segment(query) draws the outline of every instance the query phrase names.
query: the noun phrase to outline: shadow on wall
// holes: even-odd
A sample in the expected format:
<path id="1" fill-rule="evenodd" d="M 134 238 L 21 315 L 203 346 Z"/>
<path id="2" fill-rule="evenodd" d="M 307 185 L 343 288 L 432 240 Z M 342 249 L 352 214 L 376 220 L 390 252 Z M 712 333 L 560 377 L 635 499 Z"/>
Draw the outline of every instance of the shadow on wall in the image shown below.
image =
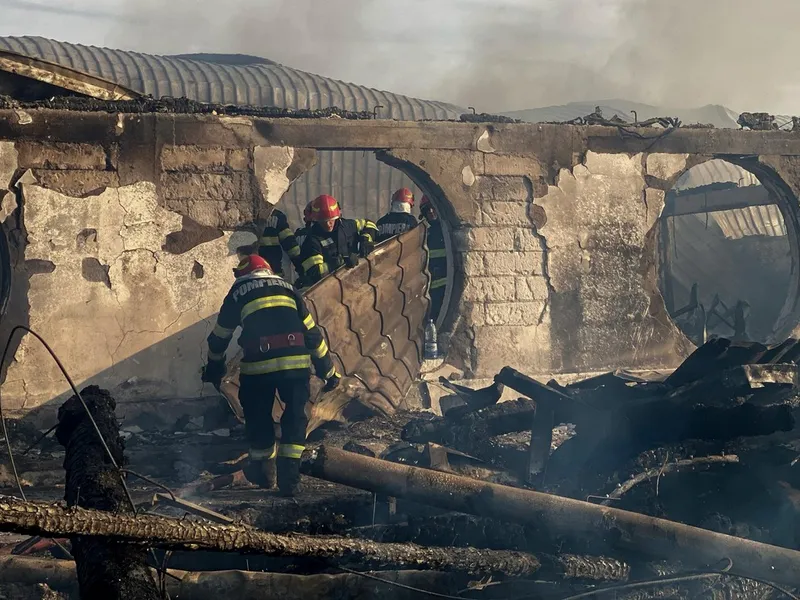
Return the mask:
<path id="1" fill-rule="evenodd" d="M 205 362 L 205 340 L 217 320 L 215 314 L 156 343 L 85 380 L 75 382 L 79 390 L 89 385 L 97 385 L 109 390 L 118 402 L 117 414 L 120 419 L 131 418 L 142 413 L 149 413 L 158 422 L 169 424 L 185 413 L 200 414 L 209 406 L 217 402 L 220 396 L 212 386 L 202 383 L 200 379 L 202 366 Z M 72 391 L 68 389 L 31 410 L 25 411 L 24 420 L 33 422 L 38 427 L 51 427 L 55 422 L 58 408 L 72 395 Z M 238 345 L 233 341 L 229 354 L 238 349 Z M 30 392 L 35 395 L 36 389 L 31 388 Z M 57 355 L 59 347 L 53 347 Z M 64 379 L 64 388 L 69 386 Z"/>

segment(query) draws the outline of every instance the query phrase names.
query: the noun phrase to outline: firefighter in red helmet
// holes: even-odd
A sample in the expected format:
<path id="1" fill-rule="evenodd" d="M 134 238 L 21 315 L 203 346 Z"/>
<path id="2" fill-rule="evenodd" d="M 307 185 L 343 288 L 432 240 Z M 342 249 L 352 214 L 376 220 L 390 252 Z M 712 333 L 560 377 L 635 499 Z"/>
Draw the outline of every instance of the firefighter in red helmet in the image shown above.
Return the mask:
<path id="1" fill-rule="evenodd" d="M 441 310 L 444 298 L 447 279 L 447 260 L 443 230 L 441 222 L 436 211 L 428 197 L 424 194 L 420 203 L 420 220 L 425 220 L 427 224 L 426 243 L 428 250 L 428 269 L 431 275 L 430 292 L 431 299 L 430 318 L 436 320 Z"/>
<path id="2" fill-rule="evenodd" d="M 357 265 L 360 257 L 366 257 L 373 249 L 377 233 L 376 225 L 367 219 L 346 219 L 341 216 L 341 210 L 336 199 L 328 195 L 321 195 L 312 202 L 310 216 L 312 223 L 309 234 L 305 240 L 301 252 L 301 259 L 305 283 L 310 285 L 320 280 L 327 274 L 344 265 L 351 268 Z"/>
<path id="3" fill-rule="evenodd" d="M 393 193 L 390 212 L 377 221 L 377 227 L 378 231 L 377 244 L 401 234 L 417 226 L 418 222 L 411 214 L 415 200 L 413 192 L 407 188 L 402 188 Z"/>
<path id="4" fill-rule="evenodd" d="M 273 273 L 267 261 L 257 255 L 244 256 L 234 272 L 236 280 L 224 300 L 218 316 L 216 326 L 208 338 L 208 362 L 203 370 L 202 381 L 212 383 L 218 390 L 225 373 L 225 354 L 236 328 L 242 328 L 239 344 L 243 351 L 240 372 L 239 399 L 244 412 L 246 433 L 250 446 L 249 459 L 245 474 L 252 482 L 268 489 L 274 487 L 276 479 L 280 491 L 286 496 L 295 495 L 300 478 L 300 459 L 304 449 L 307 423 L 305 408 L 310 396 L 310 380 L 312 364 L 318 377 L 326 380 L 325 390 L 330 391 L 338 385 L 340 378 L 331 359 L 328 346 L 300 294 L 292 285 Z M 276 391 L 286 406 L 281 421 L 281 440 L 276 444 L 272 415 Z"/>

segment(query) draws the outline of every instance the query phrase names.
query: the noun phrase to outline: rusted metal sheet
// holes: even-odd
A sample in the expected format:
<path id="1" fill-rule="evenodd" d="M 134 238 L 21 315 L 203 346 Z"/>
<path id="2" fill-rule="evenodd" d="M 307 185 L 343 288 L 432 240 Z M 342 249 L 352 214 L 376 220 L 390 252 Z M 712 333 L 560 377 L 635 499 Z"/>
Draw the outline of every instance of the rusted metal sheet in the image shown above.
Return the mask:
<path id="1" fill-rule="evenodd" d="M 424 247 L 424 227 L 419 227 L 381 245 L 354 269 L 340 269 L 304 292 L 308 307 L 327 339 L 336 366 L 343 375 L 342 385 L 333 392 L 322 395 L 320 379 L 312 378 L 312 402 L 308 408 L 309 432 L 328 420 L 347 420 L 347 410 L 354 401 L 387 415 L 399 407 L 419 373 L 422 360 L 422 341 L 425 317 L 429 303 L 427 291 L 429 280 L 426 270 L 427 257 Z M 240 353 L 228 365 L 228 373 L 220 390 L 240 417 L 242 413 L 237 399 Z M 276 418 L 281 414 L 279 409 L 273 413 Z"/>

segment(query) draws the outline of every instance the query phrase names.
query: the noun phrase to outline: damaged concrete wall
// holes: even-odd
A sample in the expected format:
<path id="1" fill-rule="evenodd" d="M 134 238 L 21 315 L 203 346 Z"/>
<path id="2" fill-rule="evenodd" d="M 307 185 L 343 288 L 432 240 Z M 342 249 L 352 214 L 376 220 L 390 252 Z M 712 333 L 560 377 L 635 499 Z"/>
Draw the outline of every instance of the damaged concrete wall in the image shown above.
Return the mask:
<path id="1" fill-rule="evenodd" d="M 23 200 L 28 243 L 25 253 L 26 261 L 35 261 L 41 268 L 29 278 L 29 325 L 50 343 L 75 381 L 85 381 L 116 389 L 122 398 L 199 397 L 201 390 L 199 379 L 204 340 L 214 325 L 214 317 L 231 283 L 230 269 L 236 264 L 236 255 L 230 250 L 230 233 L 198 245 L 178 255 L 160 249 L 170 233 L 182 230 L 182 216 L 159 206 L 154 184 L 146 182 L 107 190 L 97 195 L 80 198 L 72 197 L 35 185 L 25 186 Z M 27 409 L 41 405 L 68 390 L 67 383 L 40 343 L 31 336 L 24 337 L 8 370 L 2 392 L 8 409 Z"/>
<path id="2" fill-rule="evenodd" d="M 668 317 L 657 284 L 655 224 L 664 206 L 664 192 L 687 167 L 686 154 L 600 153 L 571 154 L 554 139 L 552 147 L 531 148 L 527 155 L 498 154 L 481 136 L 476 147 L 484 152 L 393 150 L 387 160 L 396 166 L 424 169 L 430 185 L 439 190 L 440 200 L 448 201 L 458 226 L 455 232 L 456 261 L 462 277 L 462 291 L 457 306 L 450 359 L 472 377 L 490 377 L 507 364 L 528 373 L 548 376 L 553 373 L 590 372 L 620 367 L 654 368 L 675 366 L 691 349 L 686 339 Z M 557 168 L 566 162 L 570 168 Z"/>
<path id="3" fill-rule="evenodd" d="M 788 132 L 713 131 L 681 128 L 666 136 L 622 137 L 616 128 L 541 125 L 282 119 L 170 114 L 125 115 L 35 110 L 21 118 L 17 111 L 0 111 L 0 165 L 13 164 L 13 181 L 29 168 L 38 183 L 25 185 L 23 228 L 28 228 L 28 245 L 23 266 L 30 323 L 48 330 L 75 360 L 96 337 L 99 341 L 79 369 L 83 377 L 103 377 L 106 371 L 117 386 L 128 380 L 130 398 L 148 393 L 157 386 L 137 384 L 153 374 L 170 394 L 197 395 L 200 335 L 226 288 L 234 244 L 223 231 L 246 227 L 314 161 L 314 150 L 377 150 L 379 159 L 401 169 L 432 196 L 452 231 L 454 282 L 445 330 L 452 334 L 449 360 L 472 376 L 490 376 L 506 363 L 531 374 L 587 372 L 617 367 L 653 368 L 674 366 L 692 348 L 669 319 L 657 285 L 656 223 L 669 187 L 686 168 L 713 157 L 755 156 L 762 167 L 774 164 L 795 210 L 800 174 L 792 157 L 800 156 L 800 138 Z M 63 390 L 49 366 L 24 342 L 9 373 L 6 396 L 19 406 L 32 406 Z M 86 305 L 96 304 L 102 332 L 94 331 Z M 68 339 L 58 322 L 79 333 Z M 795 308 L 786 319 L 798 321 Z"/>
<path id="4" fill-rule="evenodd" d="M 236 247 L 256 241 L 251 231 L 255 219 L 266 216 L 294 180 L 314 163 L 314 152 L 284 147 L 230 147 L 158 144 L 135 150 L 123 140 L 70 143 L 31 139 L 0 142 L 0 194 L 11 188 L 0 201 L 7 229 L 14 229 L 19 242 L 14 299 L 2 327 L 7 332 L 14 324 L 28 324 L 52 345 L 77 384 L 95 383 L 113 390 L 116 397 L 125 400 L 149 400 L 163 398 L 193 398 L 203 395 L 200 374 L 206 337 L 215 324 L 217 311 L 232 282 L 231 269 L 237 261 Z M 32 336 L 23 336 L 8 367 L 2 389 L 4 405 L 11 412 L 27 412 L 66 394 L 68 387 L 54 362 Z M 20 219 L 5 219 L 21 203 Z"/>

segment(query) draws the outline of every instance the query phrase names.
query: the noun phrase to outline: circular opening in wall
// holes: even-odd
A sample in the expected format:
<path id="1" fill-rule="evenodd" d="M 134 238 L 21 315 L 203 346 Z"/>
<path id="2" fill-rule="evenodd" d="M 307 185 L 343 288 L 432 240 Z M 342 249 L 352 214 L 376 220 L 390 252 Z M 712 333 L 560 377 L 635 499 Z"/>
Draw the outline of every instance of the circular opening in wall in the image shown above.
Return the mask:
<path id="1" fill-rule="evenodd" d="M 785 218 L 794 208 L 774 182 L 763 182 L 750 171 L 721 159 L 714 159 L 696 166 L 684 173 L 666 195 L 658 236 L 660 267 L 660 288 L 669 314 L 676 324 L 693 343 L 700 345 L 712 337 L 727 337 L 735 340 L 768 343 L 779 341 L 790 333 L 794 323 L 788 322 L 786 314 L 794 312 L 797 295 L 794 266 L 798 258 L 791 240 L 796 239 L 793 218 Z"/>

